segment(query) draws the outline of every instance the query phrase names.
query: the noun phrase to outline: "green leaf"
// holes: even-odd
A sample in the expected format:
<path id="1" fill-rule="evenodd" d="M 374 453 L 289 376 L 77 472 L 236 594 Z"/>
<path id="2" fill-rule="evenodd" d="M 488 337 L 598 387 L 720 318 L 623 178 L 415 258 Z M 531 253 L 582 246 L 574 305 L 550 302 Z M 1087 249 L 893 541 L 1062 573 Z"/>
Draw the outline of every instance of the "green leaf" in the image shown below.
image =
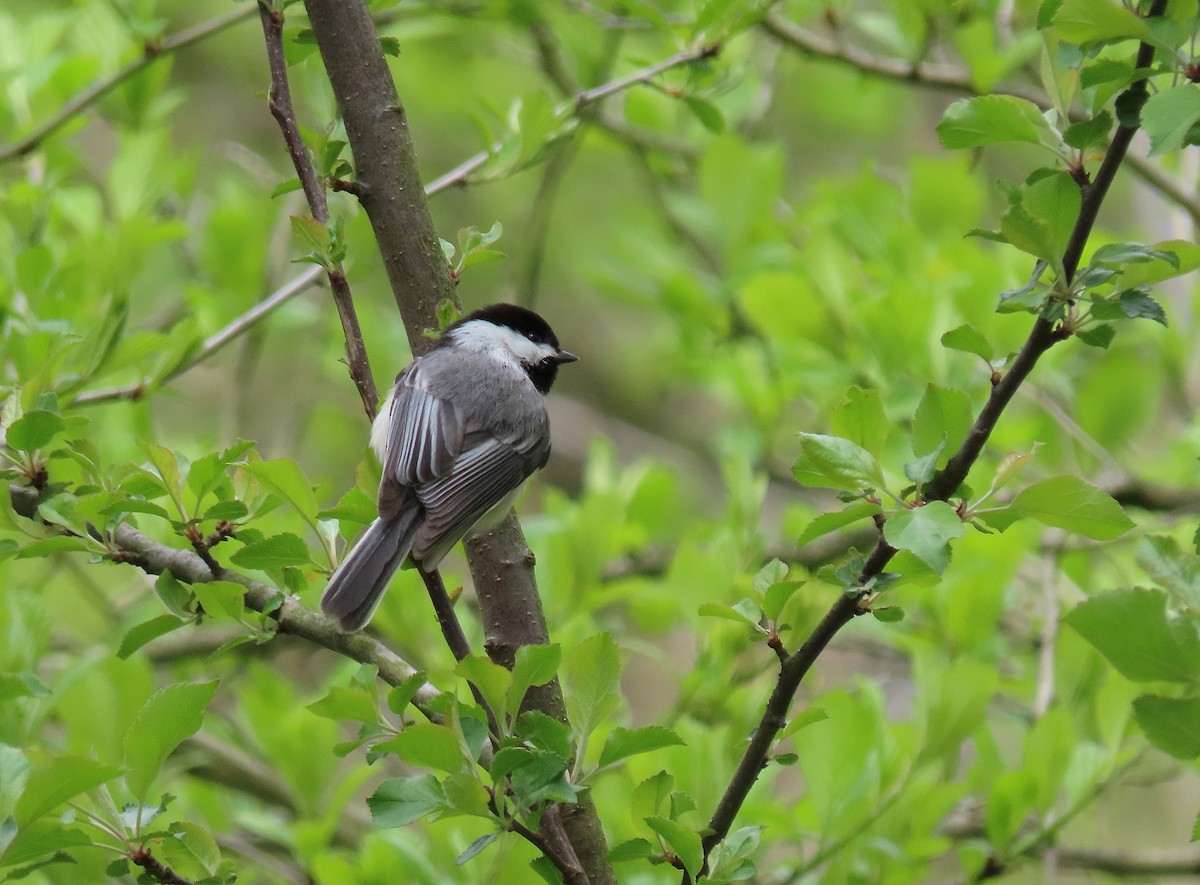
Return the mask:
<path id="1" fill-rule="evenodd" d="M 497 838 L 498 833 L 492 832 L 476 838 L 455 860 L 456 865 L 461 866 L 477 855 Z"/>
<path id="2" fill-rule="evenodd" d="M 1037 795 L 1037 786 L 1030 772 L 1019 769 L 1000 773 L 993 782 L 985 810 L 985 827 L 988 839 L 1000 851 L 1006 851 L 1032 811 Z"/>
<path id="3" fill-rule="evenodd" d="M 877 391 L 853 386 L 847 392 L 845 400 L 830 417 L 830 426 L 835 435 L 848 439 L 878 458 L 886 441 L 889 431 L 889 425 L 881 399 Z"/>
<path id="4" fill-rule="evenodd" d="M 684 745 L 684 741 L 674 732 L 661 726 L 648 726 L 632 730 L 618 727 L 609 734 L 601 753 L 598 765 L 602 768 L 634 755 L 651 752 L 666 747 Z"/>
<path id="5" fill-rule="evenodd" d="M 433 723 L 426 722 L 409 725 L 399 735 L 380 746 L 387 751 L 393 753 L 405 762 L 411 765 L 437 769 L 452 774 L 462 771 L 465 763 L 457 737 L 449 727 Z"/>
<path id="6" fill-rule="evenodd" d="M 1127 39 L 1150 40 L 1152 35 L 1145 22 L 1129 9 L 1112 0 L 1062 0 L 1052 22 L 1063 39 L 1076 44 Z"/>
<path id="7" fill-rule="evenodd" d="M 796 547 L 802 547 L 819 537 L 860 520 L 871 517 L 882 511 L 879 505 L 863 502 L 859 502 L 850 505 L 840 511 L 822 514 L 809 523 L 802 532 L 796 542 Z"/>
<path id="8" fill-rule="evenodd" d="M 40 449 L 49 444 L 55 437 L 66 430 L 66 423 L 59 415 L 49 411 L 33 410 L 26 413 L 11 424 L 5 432 L 5 443 L 15 450 L 28 452 Z"/>
<path id="9" fill-rule="evenodd" d="M 833 488 L 854 491 L 867 487 L 883 487 L 882 473 L 876 458 L 860 445 L 845 438 L 807 433 L 800 433 L 801 444 L 800 455 L 793 468 L 793 475 L 801 485 Z"/>
<path id="10" fill-rule="evenodd" d="M 886 623 L 895 623 L 903 620 L 905 616 L 903 608 L 896 606 L 873 606 L 871 609 L 872 616 L 878 621 Z"/>
<path id="11" fill-rule="evenodd" d="M 703 862 L 703 850 L 700 835 L 693 830 L 687 828 L 675 821 L 662 817 L 652 816 L 646 818 L 646 823 L 659 834 L 670 849 L 682 863 L 689 874 L 694 878 Z"/>
<path id="12" fill-rule="evenodd" d="M 523 764 L 513 770 L 508 777 L 517 803 L 528 808 L 543 801 L 575 802 L 580 788 L 566 781 L 568 760 L 553 753 L 540 750 L 528 751 Z"/>
<path id="13" fill-rule="evenodd" d="M 315 254 L 323 259 L 328 257 L 330 241 L 329 231 L 326 225 L 309 216 L 291 216 L 290 220 L 293 233 L 300 243 L 302 249 Z"/>
<path id="14" fill-rule="evenodd" d="M 906 478 L 920 486 L 932 480 L 936 473 L 937 464 L 946 447 L 946 441 L 944 437 L 936 447 L 927 454 L 904 464 L 903 468 Z"/>
<path id="15" fill-rule="evenodd" d="M 1119 504 L 1109 495 L 1075 476 L 1065 475 L 1044 480 L 1021 491 L 1012 501 L 1010 507 L 1016 513 L 1036 519 L 1044 524 L 1076 532 L 1094 540 L 1110 540 L 1123 534 L 1135 526 Z"/>
<path id="16" fill-rule="evenodd" d="M 758 571 L 753 580 L 753 586 L 756 593 L 760 594 L 765 593 L 769 587 L 786 579 L 790 567 L 781 560 L 775 557 Z"/>
<path id="17" fill-rule="evenodd" d="M 1025 211 L 1046 225 L 1048 254 L 1039 256 L 1046 260 L 1052 268 L 1059 264 L 1077 219 L 1081 203 L 1081 194 L 1079 186 L 1066 172 L 1056 172 L 1042 176 L 1023 188 L 1022 205 Z"/>
<path id="18" fill-rule="evenodd" d="M 333 686 L 325 697 L 309 705 L 305 708 L 320 717 L 337 721 L 349 721 L 373 724 L 380 723 L 380 716 L 375 698 L 367 692 L 359 689 L 342 686 Z"/>
<path id="19" fill-rule="evenodd" d="M 89 845 L 92 840 L 80 829 L 67 827 L 56 821 L 37 821 L 27 827 L 19 828 L 4 850 L 2 860 L 4 866 L 18 867 L 64 849 Z M 55 862 L 72 860 L 71 855 L 58 854 L 50 860 L 25 868 L 31 871 Z M 4 881 L 11 881 L 20 877 L 21 870 L 14 870 L 7 875 Z"/>
<path id="20" fill-rule="evenodd" d="M 784 606 L 791 597 L 804 585 L 804 581 L 785 581 L 770 585 L 763 595 L 762 608 L 764 616 L 773 621 L 778 620 Z"/>
<path id="21" fill-rule="evenodd" d="M 290 459 L 280 459 L 271 461 L 247 462 L 240 465 L 242 470 L 254 476 L 271 491 L 292 505 L 316 532 L 318 507 L 316 498 L 311 484 L 298 463 Z"/>
<path id="22" fill-rule="evenodd" d="M 904 509 L 889 517 L 884 527 L 885 537 L 892 546 L 910 551 L 937 572 L 943 572 L 950 562 L 949 542 L 965 533 L 966 528 L 954 507 L 942 501 L 931 501 L 924 505 L 910 509 Z"/>
<path id="23" fill-rule="evenodd" d="M 1190 760 L 1200 756 L 1200 698 L 1174 698 L 1151 695 L 1144 695 L 1134 700 L 1133 705 L 1135 719 L 1154 745 L 1165 752 L 1179 759 Z"/>
<path id="24" fill-rule="evenodd" d="M 269 570 L 292 565 L 306 565 L 311 561 L 307 546 L 299 536 L 288 531 L 252 543 L 237 551 L 230 557 L 232 562 L 241 567 L 249 569 Z"/>
<path id="25" fill-rule="evenodd" d="M 517 718 L 515 732 L 516 736 L 537 748 L 546 750 L 564 758 L 571 757 L 572 751 L 569 729 L 566 724 L 540 711 L 531 710 L 523 713 Z"/>
<path id="26" fill-rule="evenodd" d="M 155 472 L 175 504 L 182 518 L 186 520 L 188 515 L 183 502 L 183 483 L 180 467 L 176 453 L 163 446 L 149 442 L 143 441 L 138 444 L 147 453 Z"/>
<path id="27" fill-rule="evenodd" d="M 1151 140 L 1150 157 L 1182 148 L 1193 126 L 1200 121 L 1200 84 L 1185 82 L 1178 86 L 1160 91 L 1148 98 L 1141 110 L 1141 123 Z"/>
<path id="28" fill-rule="evenodd" d="M 216 875 L 220 867 L 221 857 L 220 848 L 211 834 L 203 826 L 191 821 L 173 821 L 167 830 L 173 838 L 163 839 L 159 846 L 163 851 L 163 860 L 178 872 L 182 866 L 190 870 L 194 867 L 210 876 Z M 143 815 L 143 826 L 147 823 Z"/>
<path id="29" fill-rule="evenodd" d="M 1171 251 L 1152 247 L 1139 243 L 1122 242 L 1106 244 L 1098 248 L 1092 255 L 1091 265 L 1112 268 L 1121 268 L 1127 264 L 1139 264 L 1163 260 L 1179 270 L 1181 264 L 1179 256 Z"/>
<path id="30" fill-rule="evenodd" d="M 416 672 L 405 678 L 398 686 L 390 689 L 386 697 L 387 707 L 396 715 L 403 715 L 408 705 L 426 683 L 426 675 L 422 672 Z"/>
<path id="31" fill-rule="evenodd" d="M 744 600 L 736 606 L 731 606 L 720 603 L 705 602 L 698 606 L 697 613 L 703 617 L 713 617 L 748 625 L 760 633 L 766 633 L 760 622 L 762 615 L 756 606 L 748 600 Z"/>
<path id="32" fill-rule="evenodd" d="M 507 669 L 484 656 L 473 655 L 459 661 L 454 672 L 475 686 L 481 693 L 493 711 L 507 710 L 506 699 L 512 684 L 512 674 Z"/>
<path id="33" fill-rule="evenodd" d="M 1070 146 L 1080 150 L 1104 144 L 1114 124 L 1113 116 L 1106 110 L 1102 110 L 1091 119 L 1071 124 L 1063 133 L 1064 141 Z"/>
<path id="34" fill-rule="evenodd" d="M 1200 611 L 1200 557 L 1190 552 L 1185 553 L 1172 538 L 1165 536 L 1150 536 L 1143 539 L 1137 552 L 1136 561 L 1161 587 L 1170 593 L 1178 605 L 1196 611 Z"/>
<path id="35" fill-rule="evenodd" d="M 228 620 L 239 620 L 244 613 L 246 588 L 238 582 L 222 581 L 203 582 L 192 585 L 192 589 L 204 612 L 213 619 Z"/>
<path id="36" fill-rule="evenodd" d="M 18 827 L 23 829 L 38 818 L 81 793 L 117 777 L 122 772 L 118 766 L 103 763 L 90 759 L 64 755 L 46 757 L 30 771 L 23 790 L 13 810 L 13 817 Z"/>
<path id="37" fill-rule="evenodd" d="M 448 809 L 456 813 L 494 819 L 494 814 L 488 806 L 489 796 L 486 788 L 479 777 L 472 773 L 464 773 L 452 774 L 442 782 L 442 788 L 445 795 Z"/>
<path id="38" fill-rule="evenodd" d="M 674 788 L 674 777 L 665 771 L 660 771 L 654 775 L 638 784 L 634 789 L 630 805 L 631 816 L 635 822 L 658 814 Z"/>
<path id="39" fill-rule="evenodd" d="M 33 672 L 25 671 L 14 673 L 0 673 L 0 702 L 23 697 L 28 698 L 32 697 L 45 698 L 52 694 L 48 686 Z"/>
<path id="40" fill-rule="evenodd" d="M 1139 289 L 1130 289 L 1120 293 L 1118 300 L 1120 307 L 1129 318 L 1147 318 L 1166 327 L 1168 323 L 1164 310 L 1158 303 L 1145 292 Z"/>
<path id="41" fill-rule="evenodd" d="M 163 572 L 155 582 L 155 591 L 168 610 L 181 618 L 190 619 L 193 614 L 193 595 L 191 591 L 174 577 L 169 570 Z"/>
<path id="42" fill-rule="evenodd" d="M 515 716 L 528 689 L 532 686 L 546 684 L 555 678 L 561 659 L 561 647 L 555 643 L 551 645 L 529 645 L 520 647 L 516 653 L 512 676 L 512 685 L 508 697 L 508 713 Z"/>
<path id="43" fill-rule="evenodd" d="M 1165 681 L 1191 683 L 1200 676 L 1200 646 L 1195 627 L 1190 621 L 1168 618 L 1167 596 L 1164 592 L 1138 589 L 1120 589 L 1099 594 L 1086 600 L 1065 616 L 1064 621 L 1083 636 L 1123 675 L 1135 681 Z"/>
<path id="44" fill-rule="evenodd" d="M 621 698 L 620 689 L 621 657 L 616 643 L 609 633 L 599 633 L 581 642 L 567 653 L 566 664 L 565 697 L 572 728 L 577 740 L 582 743 L 603 720 L 617 708 Z"/>
<path id="45" fill-rule="evenodd" d="M 940 340 L 943 346 L 949 349 L 970 353 L 977 355 L 990 364 L 994 357 L 994 351 L 984 335 L 968 323 L 957 327 L 943 334 Z"/>
<path id="46" fill-rule="evenodd" d="M 950 149 L 973 148 L 991 144 L 1010 142 L 1030 143 L 1044 147 L 1058 155 L 1062 153 L 1062 138 L 1046 119 L 1040 109 L 1029 101 L 1011 96 L 989 95 L 957 100 L 948 107 L 937 127 L 937 133 L 943 147 Z"/>
<path id="47" fill-rule="evenodd" d="M 383 781 L 367 801 L 374 823 L 381 828 L 404 826 L 434 812 L 445 810 L 447 806 L 445 795 L 441 786 L 432 774 L 413 777 L 400 777 Z"/>
<path id="48" fill-rule="evenodd" d="M 654 846 L 647 840 L 639 837 L 625 841 L 615 846 L 609 851 L 608 860 L 613 863 L 619 863 L 647 859 L 654 851 Z"/>
<path id="49" fill-rule="evenodd" d="M 1102 349 L 1107 349 L 1115 337 L 1115 330 L 1112 325 L 1102 324 L 1076 332 L 1075 337 L 1085 344 Z"/>
<path id="50" fill-rule="evenodd" d="M 943 444 L 951 451 L 956 451 L 966 436 L 973 422 L 973 412 L 969 396 L 964 391 L 928 384 L 914 416 L 912 443 L 914 455 L 924 455 L 930 453 Z"/>
<path id="51" fill-rule="evenodd" d="M 122 637 L 117 653 L 118 658 L 126 659 L 136 651 L 155 639 L 183 626 L 186 622 L 173 614 L 161 615 L 133 626 Z"/>
<path id="52" fill-rule="evenodd" d="M 166 687 L 151 696 L 138 713 L 125 735 L 125 752 L 126 782 L 132 794 L 141 801 L 145 801 L 149 787 L 165 761 L 177 745 L 200 729 L 204 711 L 214 696 L 219 682 L 215 680 L 204 683 L 182 683 Z"/>
<path id="53" fill-rule="evenodd" d="M 782 740 L 808 726 L 829 718 L 826 708 L 817 706 L 807 708 L 793 718 L 779 734 L 778 739 Z"/>

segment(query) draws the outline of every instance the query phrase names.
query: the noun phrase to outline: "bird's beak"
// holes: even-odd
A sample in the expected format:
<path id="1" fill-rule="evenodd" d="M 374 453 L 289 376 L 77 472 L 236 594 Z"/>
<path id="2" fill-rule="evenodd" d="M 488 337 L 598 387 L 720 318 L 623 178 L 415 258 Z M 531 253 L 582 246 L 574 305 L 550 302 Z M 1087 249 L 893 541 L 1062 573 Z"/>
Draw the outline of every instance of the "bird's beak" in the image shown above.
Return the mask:
<path id="1" fill-rule="evenodd" d="M 575 354 L 559 349 L 552 358 L 555 363 L 562 364 L 577 361 L 579 358 Z"/>

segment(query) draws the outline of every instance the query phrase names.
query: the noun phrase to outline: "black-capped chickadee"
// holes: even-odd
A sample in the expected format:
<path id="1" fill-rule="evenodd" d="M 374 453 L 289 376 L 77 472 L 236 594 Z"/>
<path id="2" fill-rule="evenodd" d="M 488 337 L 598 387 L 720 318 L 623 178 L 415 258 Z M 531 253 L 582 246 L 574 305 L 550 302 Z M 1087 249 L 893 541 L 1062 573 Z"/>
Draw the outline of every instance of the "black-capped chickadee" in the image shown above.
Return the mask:
<path id="1" fill-rule="evenodd" d="M 551 448 L 549 421 L 543 399 L 555 379 L 559 365 L 578 358 L 561 348 L 552 328 L 536 313 L 513 304 L 494 304 L 471 313 L 447 328 L 432 349 L 402 370 L 373 424 L 370 441 L 384 467 L 377 502 L 379 514 L 334 573 L 321 600 L 321 609 L 349 633 L 367 625 L 396 569 L 408 558 L 424 573 L 431 573 L 454 545 L 476 526 L 493 525 L 507 513 L 526 478 L 546 464 Z"/>

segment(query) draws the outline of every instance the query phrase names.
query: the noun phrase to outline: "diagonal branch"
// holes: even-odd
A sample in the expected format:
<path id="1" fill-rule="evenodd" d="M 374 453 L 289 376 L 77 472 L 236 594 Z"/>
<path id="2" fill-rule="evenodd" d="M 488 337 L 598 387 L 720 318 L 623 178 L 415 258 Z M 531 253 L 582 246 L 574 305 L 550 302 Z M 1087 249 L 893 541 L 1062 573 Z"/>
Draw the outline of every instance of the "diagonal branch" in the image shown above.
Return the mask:
<path id="1" fill-rule="evenodd" d="M 862 613 L 863 587 L 879 576 L 897 551 L 884 538 L 881 525 L 880 536 L 860 572 L 855 586 L 842 593 L 799 649 L 782 662 L 778 678 L 759 723 L 709 823 L 709 831 L 703 840 L 706 870 L 709 852 L 725 837 L 758 776 L 767 763 L 769 750 L 785 721 L 792 700 L 808 670 L 838 631 L 857 615 Z M 967 476 L 1008 403 L 1044 353 L 1069 334 L 1040 316 L 1007 373 L 996 383 L 963 444 L 925 489 L 925 501 L 944 501 L 954 494 Z M 1062 258 L 1069 281 L 1074 272 L 1108 190 L 1137 128 L 1119 125 L 1094 181 L 1084 189 L 1081 208 Z M 1135 68 L 1146 68 L 1153 59 L 1154 47 L 1143 42 L 1139 47 Z M 1147 82 L 1143 79 L 1132 84 L 1125 95 L 1137 98 L 1147 94 Z M 1168 0 L 1154 0 L 1148 17 L 1162 16 Z"/>
<path id="2" fill-rule="evenodd" d="M 637 85 L 648 83 L 666 71 L 712 58 L 718 54 L 722 48 L 719 42 L 697 46 L 680 52 L 668 58 L 601 85 L 575 93 L 569 100 L 569 105 L 576 117 L 587 107 Z M 430 196 L 452 187 L 468 184 L 471 174 L 486 164 L 493 154 L 494 148 L 473 155 L 451 170 L 435 179 L 426 186 L 426 193 Z"/>
<path id="3" fill-rule="evenodd" d="M 329 216 L 324 182 L 320 180 L 300 131 L 291 97 L 283 40 L 284 15 L 281 9 L 274 9 L 264 0 L 259 0 L 258 6 L 272 80 L 269 98 L 270 112 L 278 123 L 290 156 L 315 220 L 328 228 Z M 378 409 L 378 397 L 351 292 L 340 260 L 326 267 L 335 306 L 343 329 L 349 372 L 358 392 L 368 418 L 373 419 Z"/>
<path id="4" fill-rule="evenodd" d="M 298 598 L 269 585 L 255 581 L 225 568 L 214 577 L 240 584 L 245 588 L 245 604 L 252 610 L 268 614 L 277 624 L 278 632 L 301 638 L 358 662 L 374 666 L 383 680 L 390 685 L 399 685 L 418 671 L 388 647 L 364 633 L 343 634 L 331 620 L 304 605 Z M 109 540 L 115 549 L 114 559 L 136 565 L 148 574 L 159 575 L 167 571 L 184 583 L 204 583 L 215 579 L 208 566 L 193 550 L 173 547 L 155 540 L 126 523 L 116 528 Z M 10 485 L 9 490 L 14 510 L 26 518 L 34 518 L 37 512 L 37 491 L 28 486 Z M 413 705 L 430 719 L 438 719 L 429 704 L 440 694 L 436 688 L 427 683 L 418 690 Z"/>
<path id="5" fill-rule="evenodd" d="M 122 83 L 152 64 L 156 60 L 202 40 L 250 17 L 254 10 L 246 6 L 183 31 L 159 43 L 146 43 L 141 56 L 118 69 L 107 77 L 93 84 L 70 100 L 49 119 L 25 136 L 0 148 L 0 163 L 24 156 L 34 150 L 46 139 L 77 114 L 93 105 Z"/>
<path id="6" fill-rule="evenodd" d="M 248 331 L 277 308 L 319 281 L 322 269 L 315 266 L 309 268 L 204 341 L 199 350 L 156 383 L 160 385 L 168 383 L 213 355 L 227 344 Z M 151 389 L 144 381 L 133 385 L 104 388 L 83 392 L 72 400 L 73 405 L 91 405 L 118 400 L 139 400 Z"/>

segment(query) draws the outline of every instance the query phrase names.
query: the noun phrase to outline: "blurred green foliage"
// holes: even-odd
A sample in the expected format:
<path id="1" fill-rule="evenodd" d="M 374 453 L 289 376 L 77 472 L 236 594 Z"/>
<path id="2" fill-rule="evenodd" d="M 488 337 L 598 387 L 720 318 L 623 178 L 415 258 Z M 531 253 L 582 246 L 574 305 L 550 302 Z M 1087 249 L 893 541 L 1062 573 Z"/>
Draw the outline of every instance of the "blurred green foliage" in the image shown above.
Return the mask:
<path id="1" fill-rule="evenodd" d="M 270 614 L 287 593 L 314 607 L 334 561 L 372 516 L 376 474 L 334 311 L 323 290 L 307 287 L 218 350 L 211 337 L 316 264 L 343 260 L 381 389 L 408 360 L 407 344 L 366 219 L 349 192 L 329 193 L 333 235 L 309 216 L 265 100 L 268 75 L 255 6 L 206 0 L 77 0 L 0 9 L 0 133 L 0 399 L 5 483 L 32 491 L 0 507 L 0 881 L 84 883 L 137 877 L 140 847 L 192 882 L 522 882 L 553 873 L 511 828 L 590 791 L 625 883 L 668 883 L 701 869 L 703 832 L 776 680 L 775 643 L 794 652 L 859 573 L 877 519 L 897 553 L 854 620 L 812 671 L 731 834 L 709 858 L 713 881 L 901 883 L 991 876 L 1041 882 L 1038 859 L 1053 846 L 1139 848 L 1186 843 L 1195 821 L 1200 679 L 1196 331 L 1194 170 L 1180 155 L 1200 139 L 1194 4 L 1174 2 L 1153 22 L 1110 0 L 537 3 L 488 1 L 371 3 L 429 182 L 484 152 L 431 206 L 466 304 L 511 300 L 536 305 L 582 362 L 563 373 L 551 402 L 556 456 L 520 506 L 555 645 L 523 651 L 512 674 L 480 657 L 453 667 L 414 572 L 401 572 L 372 624 L 375 635 L 425 674 L 385 687 L 374 670 L 279 632 Z M 320 175 L 351 180 L 354 164 L 301 4 L 285 6 L 288 67 L 302 131 Z M 1003 416 L 967 482 L 945 503 L 921 495 L 958 447 L 1037 316 L 1064 331 Z M 113 539 L 122 525 L 184 550 L 208 542 L 219 563 L 279 590 L 269 605 L 246 606 L 243 584 L 147 577 Z M 1090 177 L 1117 125 L 1140 119 L 1155 166 L 1123 167 L 1077 273 L 1062 261 Z M 560 674 L 572 725 L 520 709 L 527 691 Z M 104 82 L 112 87 L 44 133 L 75 97 Z M 457 607 L 477 648 L 481 634 L 469 590 Z M 468 678 L 499 715 L 494 746 Z M 1141 108 L 1117 99 L 1146 76 L 1152 92 Z M 695 60 L 608 87 L 689 50 Z M 1157 49 L 1148 71 L 1133 67 L 1139 39 Z M 448 585 L 467 580 L 463 559 L 451 558 Z"/>

